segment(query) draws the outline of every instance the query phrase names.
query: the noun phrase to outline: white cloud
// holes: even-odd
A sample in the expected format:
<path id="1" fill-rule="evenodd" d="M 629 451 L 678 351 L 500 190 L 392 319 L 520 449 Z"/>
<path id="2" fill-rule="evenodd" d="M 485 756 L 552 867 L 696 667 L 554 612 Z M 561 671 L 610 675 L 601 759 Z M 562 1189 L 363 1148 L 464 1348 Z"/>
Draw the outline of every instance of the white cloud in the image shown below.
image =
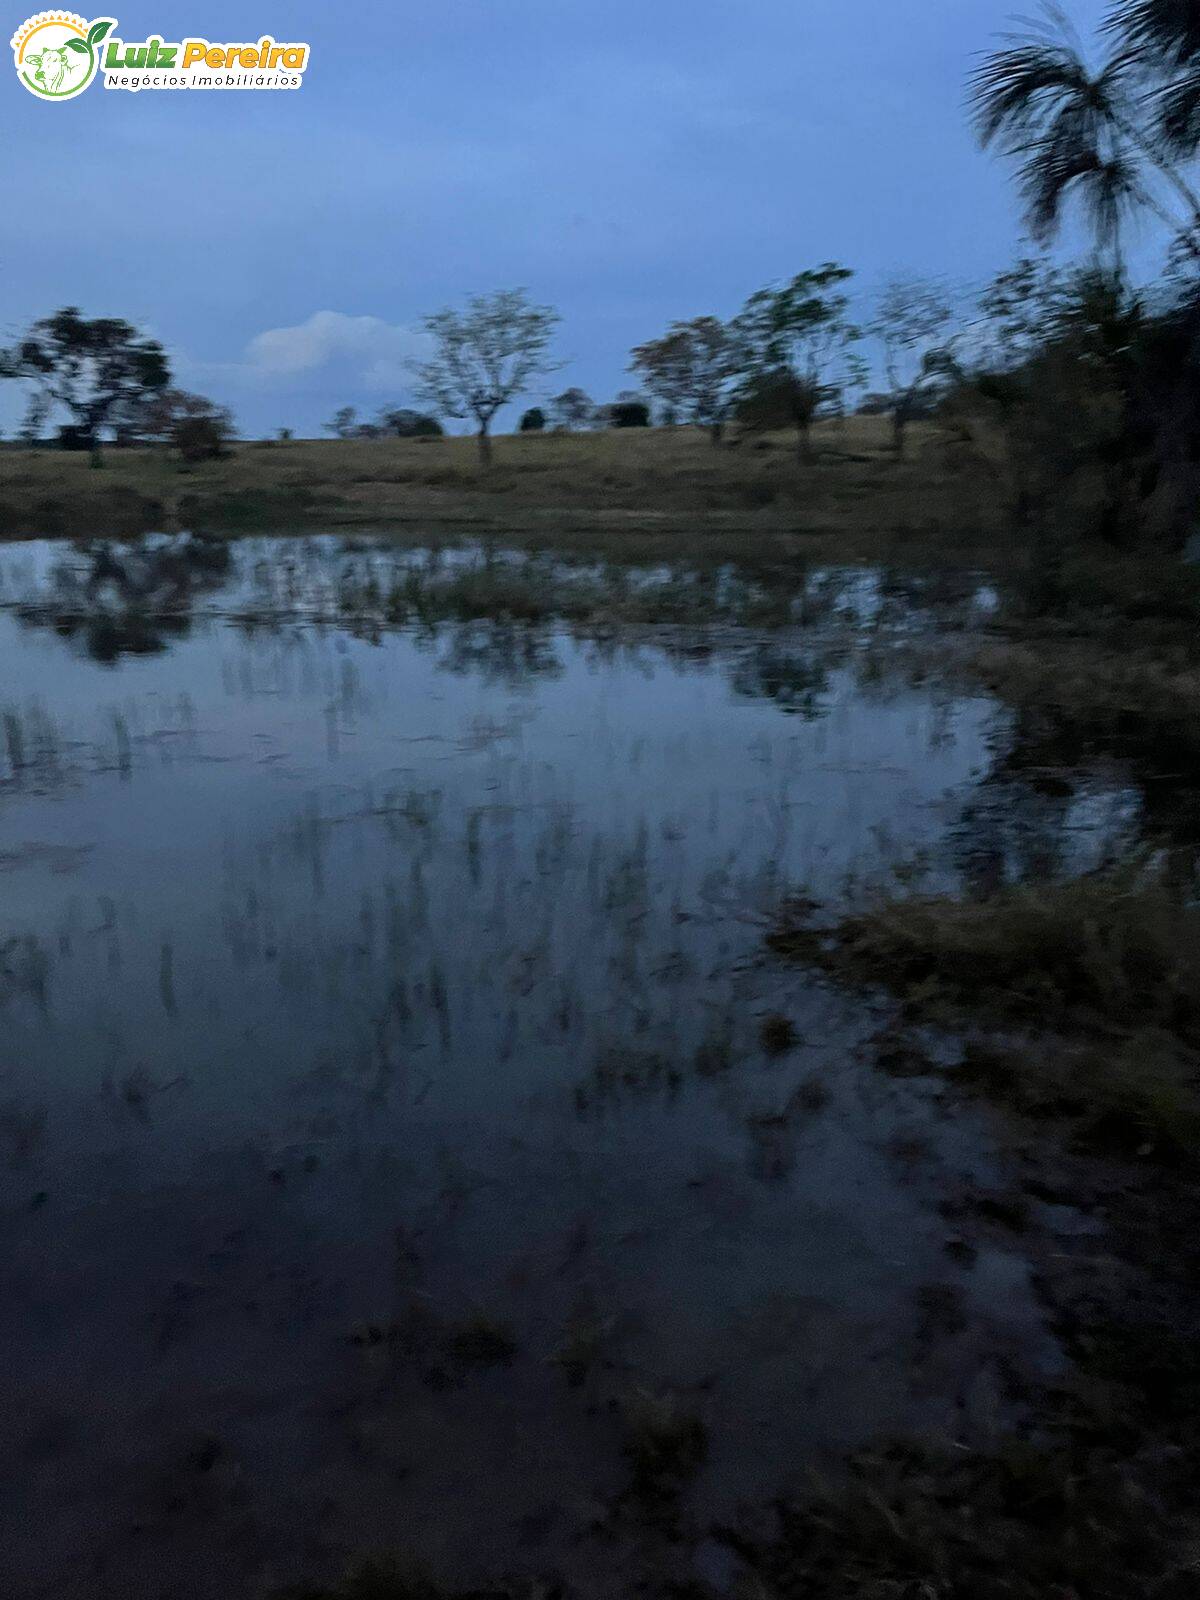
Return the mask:
<path id="1" fill-rule="evenodd" d="M 369 387 L 388 387 L 407 371 L 407 362 L 422 351 L 424 341 L 422 333 L 404 325 L 390 324 L 374 316 L 354 316 L 322 309 L 299 325 L 268 330 L 256 335 L 247 346 L 244 361 L 251 370 L 268 379 L 317 372 L 335 365 L 356 368 L 361 381 Z"/>
<path id="2" fill-rule="evenodd" d="M 236 387 L 273 391 L 334 377 L 347 388 L 383 393 L 408 387 L 411 381 L 410 361 L 423 355 L 428 347 L 422 330 L 402 324 L 393 324 L 374 316 L 353 316 L 333 310 L 320 310 L 296 325 L 265 330 L 250 339 L 238 360 L 223 362 L 194 362 L 182 356 L 176 364 L 189 380 L 227 383 Z"/>

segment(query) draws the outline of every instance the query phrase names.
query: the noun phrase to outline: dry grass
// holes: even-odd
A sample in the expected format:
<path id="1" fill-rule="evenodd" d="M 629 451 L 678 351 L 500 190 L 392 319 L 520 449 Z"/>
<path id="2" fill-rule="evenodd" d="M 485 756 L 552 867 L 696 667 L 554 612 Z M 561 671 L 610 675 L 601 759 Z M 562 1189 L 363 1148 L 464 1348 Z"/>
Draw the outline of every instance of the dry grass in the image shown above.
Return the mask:
<path id="1" fill-rule="evenodd" d="M 1155 873 L 1128 868 L 1055 884 L 1007 887 L 985 898 L 960 900 L 947 896 L 911 896 L 880 903 L 823 931 L 804 915 L 775 932 L 772 943 L 781 952 L 814 959 L 832 971 L 884 984 L 918 1007 L 939 999 L 1019 1021 L 1096 1026 L 1153 1026 L 1200 1045 L 1200 911 L 1180 899 Z"/>
<path id="2" fill-rule="evenodd" d="M 687 429 L 501 437 L 490 472 L 480 472 L 472 439 L 240 443 L 226 459 L 187 468 L 166 450 L 109 451 L 103 471 L 91 470 L 85 456 L 48 450 L 0 453 L 0 536 L 135 532 L 153 526 L 205 528 L 230 532 L 297 527 L 449 528 L 501 531 L 519 543 L 618 547 L 653 560 L 680 551 L 726 559 L 751 545 L 783 556 L 803 541 L 822 543 L 852 559 L 944 544 L 949 549 L 994 544 L 997 509 L 986 471 L 937 427 L 915 428 L 908 458 L 898 461 L 889 449 L 887 424 L 874 417 L 819 428 L 814 459 L 801 463 L 787 436 L 771 436 L 715 450 L 701 432 Z"/>
<path id="3" fill-rule="evenodd" d="M 1119 1600 L 1141 1595 L 1176 1600 L 1193 1593 L 1185 1530 L 1110 1451 L 1073 1446 L 1033 1447 L 1015 1440 L 992 1454 L 905 1444 L 856 1457 L 844 1482 L 818 1489 L 807 1500 L 780 1508 L 778 1534 L 772 1540 L 732 1539 L 759 1582 L 744 1592 L 768 1600 Z"/>
<path id="4" fill-rule="evenodd" d="M 971 671 L 985 687 L 1016 708 L 1037 714 L 1047 725 L 1068 732 L 1076 749 L 1088 743 L 1116 755 L 1151 760 L 1159 770 L 1193 773 L 1200 752 L 1200 635 L 1178 647 L 1159 648 L 1127 636 L 1119 652 L 1102 634 L 1091 636 L 1016 638 L 988 641 L 972 654 Z"/>
<path id="5" fill-rule="evenodd" d="M 1200 1129 L 1200 909 L 1160 871 L 1134 865 L 1061 883 L 1008 887 L 980 899 L 911 895 L 879 903 L 822 928 L 810 902 L 798 902 L 770 939 L 775 949 L 853 984 L 886 988 L 900 998 L 910 1021 L 1016 1028 L 1020 1043 L 969 1043 L 960 1066 L 945 1069 L 959 1086 L 1041 1120 L 1051 1119 L 1083 1148 L 1192 1164 Z M 880 1064 L 889 1070 L 893 1052 L 881 1051 Z"/>

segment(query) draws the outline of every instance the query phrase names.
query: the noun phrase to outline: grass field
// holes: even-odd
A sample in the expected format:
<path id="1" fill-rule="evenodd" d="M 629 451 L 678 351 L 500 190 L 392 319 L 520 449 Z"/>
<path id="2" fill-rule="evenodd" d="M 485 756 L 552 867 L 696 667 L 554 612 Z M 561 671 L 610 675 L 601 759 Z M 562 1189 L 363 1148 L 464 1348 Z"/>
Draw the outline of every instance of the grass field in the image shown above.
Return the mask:
<path id="1" fill-rule="evenodd" d="M 5 452 L 0 458 L 0 536 L 136 533 L 156 528 L 235 532 L 296 527 L 495 530 L 529 544 L 584 545 L 618 556 L 661 558 L 793 553 L 799 541 L 815 555 L 874 559 L 902 552 L 997 551 L 998 499 L 994 478 L 966 446 L 938 427 L 914 428 L 905 460 L 891 453 L 887 419 L 855 418 L 818 428 L 812 460 L 801 461 L 789 435 L 751 438 L 715 449 L 700 430 L 677 429 L 498 438 L 492 470 L 481 472 L 473 439 L 261 442 L 239 442 L 224 459 L 189 467 L 167 450 L 106 451 L 104 468 L 93 470 L 86 456 L 49 450 Z"/>

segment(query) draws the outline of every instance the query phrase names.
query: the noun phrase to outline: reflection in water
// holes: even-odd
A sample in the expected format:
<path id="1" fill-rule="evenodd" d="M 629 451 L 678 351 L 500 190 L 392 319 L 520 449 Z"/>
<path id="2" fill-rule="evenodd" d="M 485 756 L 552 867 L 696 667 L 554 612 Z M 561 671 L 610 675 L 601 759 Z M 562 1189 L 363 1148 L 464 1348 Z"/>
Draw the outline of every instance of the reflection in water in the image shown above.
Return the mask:
<path id="1" fill-rule="evenodd" d="M 828 663 L 817 658 L 815 654 L 783 650 L 761 642 L 745 652 L 733 673 L 733 686 L 742 695 L 764 697 L 774 701 L 782 711 L 810 718 L 824 714 L 824 700 L 829 688 Z"/>
<path id="2" fill-rule="evenodd" d="M 222 587 L 232 568 L 231 548 L 226 541 L 189 535 L 169 540 L 146 540 L 129 547 L 105 540 L 83 545 L 53 564 L 41 593 L 17 606 L 17 615 L 31 625 L 52 627 L 61 637 L 80 640 L 90 658 L 111 665 L 123 655 L 153 654 L 164 649 L 171 639 L 186 636 L 195 600 Z"/>
<path id="3" fill-rule="evenodd" d="M 781 894 L 800 883 L 824 900 L 922 856 L 934 884 L 1046 861 L 1066 827 L 1097 849 L 1110 820 L 1045 787 L 1026 836 L 1014 831 L 997 707 L 867 672 L 852 646 L 874 592 L 857 578 L 851 617 L 828 576 L 809 589 L 808 624 L 781 633 L 570 627 L 548 616 L 470 615 L 456 556 L 347 550 L 331 539 L 246 543 L 227 560 L 202 543 L 28 553 L 16 612 L 0 614 L 3 738 L 0 772 L 0 1007 L 5 1039 L 0 1096 L 0 1348 L 21 1395 L 0 1414 L 5 1459 L 21 1464 L 0 1489 L 0 1523 L 15 1595 L 215 1597 L 337 1566 L 393 1528 L 456 1582 L 531 1563 L 598 1595 L 627 1531 L 596 1512 L 622 1495 L 621 1419 L 648 1407 L 701 1423 L 710 1446 L 693 1464 L 686 1516 L 701 1528 L 831 1447 L 886 1429 L 950 1425 L 961 1438 L 987 1435 L 1005 1403 L 1002 1373 L 1058 1361 L 1017 1247 L 991 1244 L 968 1276 L 948 1261 L 938 1193 L 992 1175 L 987 1136 L 907 1085 L 862 1072 L 856 1052 L 877 1024 L 870 1010 L 764 958 L 760 931 Z M 963 1316 L 932 1349 L 920 1310 L 955 1271 Z M 403 628 L 360 605 L 369 573 L 380 597 L 409 595 Z M 492 557 L 487 581 L 508 583 L 514 562 Z M 350 563 L 356 607 L 341 606 Z"/>

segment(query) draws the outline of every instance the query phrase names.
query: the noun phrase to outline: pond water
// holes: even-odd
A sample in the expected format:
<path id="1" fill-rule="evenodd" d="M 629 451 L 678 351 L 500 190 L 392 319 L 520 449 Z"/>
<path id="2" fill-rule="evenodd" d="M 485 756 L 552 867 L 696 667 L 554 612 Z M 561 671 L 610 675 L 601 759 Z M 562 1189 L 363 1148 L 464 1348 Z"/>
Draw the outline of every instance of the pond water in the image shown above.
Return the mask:
<path id="1" fill-rule="evenodd" d="M 648 1408 L 701 1420 L 708 1447 L 672 1512 L 695 1531 L 783 1488 L 825 1453 L 895 1429 L 988 1439 L 1014 1414 L 1013 1370 L 1053 1371 L 1059 1360 L 1016 1243 L 985 1242 L 972 1272 L 956 1266 L 939 1195 L 996 1178 L 986 1124 L 863 1063 L 881 1012 L 767 956 L 762 934 L 782 896 L 795 888 L 836 901 L 863 880 L 923 858 L 934 884 L 968 872 L 985 816 L 1007 854 L 1006 806 L 988 794 L 1002 712 L 989 700 L 868 671 L 837 609 L 809 627 L 595 630 L 476 617 L 366 624 L 331 604 L 355 555 L 334 541 L 253 541 L 165 589 L 127 550 L 122 576 L 67 546 L 14 547 L 0 571 L 0 1015 L 0 1356 L 0 1532 L 13 1596 L 231 1596 L 338 1571 L 356 1549 L 412 1549 L 449 1582 L 510 1570 L 558 1570 L 597 1595 L 646 1542 L 628 1511 L 630 1422 Z M 1131 804 L 1119 786 L 1054 804 L 1052 838 L 1080 850 L 1119 824 Z M 763 1020 L 781 1015 L 795 1032 L 764 1048 Z"/>

